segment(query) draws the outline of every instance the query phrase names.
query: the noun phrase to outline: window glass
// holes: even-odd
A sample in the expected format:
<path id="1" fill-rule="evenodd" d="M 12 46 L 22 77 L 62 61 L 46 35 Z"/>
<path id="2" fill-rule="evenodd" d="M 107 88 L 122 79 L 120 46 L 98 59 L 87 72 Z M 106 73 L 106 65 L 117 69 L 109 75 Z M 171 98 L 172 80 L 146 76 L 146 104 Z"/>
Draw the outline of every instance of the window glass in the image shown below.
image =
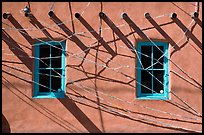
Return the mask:
<path id="1" fill-rule="evenodd" d="M 154 50 L 153 55 L 154 60 L 153 63 L 156 63 L 159 58 L 159 62 L 158 63 L 153 65 L 153 68 L 156 69 L 163 69 L 163 65 L 164 57 L 160 57 L 164 54 L 160 51 L 163 51 L 163 46 L 156 46 L 158 47 L 154 46 L 153 47 L 153 52 Z"/>
<path id="2" fill-rule="evenodd" d="M 151 64 L 151 48 L 153 47 L 149 46 L 142 46 L 141 49 L 141 54 L 142 52 L 141 57 L 141 61 L 144 68 L 146 68 L 150 66 Z M 149 56 L 147 57 L 143 55 L 145 55 Z"/>
<path id="3" fill-rule="evenodd" d="M 152 90 L 152 79 L 151 74 L 149 74 L 146 70 L 141 70 L 141 84 L 144 86 L 141 86 L 141 92 L 144 93 L 152 93 L 151 88 Z M 151 71 L 149 72 L 151 73 Z"/>
<path id="4" fill-rule="evenodd" d="M 33 97 L 36 98 L 63 98 L 65 94 L 65 76 L 64 78 L 65 72 L 65 67 L 61 67 L 65 65 L 65 53 L 61 53 L 65 51 L 65 42 L 55 42 L 49 41 L 44 44 L 41 42 L 35 44 L 35 56 L 40 59 L 35 59 L 34 72 L 34 81 L 37 83 L 34 83 L 34 92 Z"/>
<path id="5" fill-rule="evenodd" d="M 40 45 L 39 48 L 40 46 L 40 51 L 39 49 L 40 54 L 39 58 L 42 60 L 39 60 L 39 64 L 40 62 L 39 67 L 42 68 L 48 68 L 50 64 L 50 58 L 49 60 L 50 54 L 50 46 L 48 45 Z"/>
<path id="6" fill-rule="evenodd" d="M 51 50 L 51 56 L 52 56 L 51 61 L 52 65 L 51 63 L 52 68 L 61 68 L 61 61 L 62 49 L 61 51 L 62 47 L 59 45 L 58 45 L 54 47 L 52 45 Z M 58 58 L 53 58 L 53 57 L 57 57 Z"/>
<path id="7" fill-rule="evenodd" d="M 156 93 L 160 93 L 163 94 L 163 81 L 164 71 L 162 70 L 155 70 L 154 69 L 153 74 L 155 78 L 153 78 L 153 85 L 154 83 L 153 88 L 153 89 Z"/>
<path id="8" fill-rule="evenodd" d="M 142 52 L 137 60 L 137 65 L 142 68 L 137 68 L 137 77 L 138 81 L 137 90 L 138 95 L 137 93 L 139 99 L 156 99 L 160 100 L 163 99 L 165 100 L 169 98 L 168 93 L 168 84 L 169 86 L 168 79 L 168 69 L 168 43 L 164 42 L 154 42 L 154 44 L 151 42 L 139 42 L 138 45 L 138 52 Z M 141 62 L 142 62 L 144 69 L 142 67 Z M 147 57 L 143 55 L 148 55 L 148 57 Z"/>
<path id="9" fill-rule="evenodd" d="M 50 90 L 49 91 L 50 81 L 50 70 L 48 69 L 40 69 L 39 72 L 39 84 L 42 84 L 40 85 L 39 86 L 39 92 L 49 92 Z M 44 87 L 45 86 L 47 87 Z"/>
<path id="10" fill-rule="evenodd" d="M 61 80 L 62 76 L 59 76 L 62 74 L 62 70 L 56 69 L 53 71 L 52 69 L 51 74 L 52 74 L 51 79 L 51 88 L 53 91 L 54 92 L 60 92 L 61 90 Z"/>

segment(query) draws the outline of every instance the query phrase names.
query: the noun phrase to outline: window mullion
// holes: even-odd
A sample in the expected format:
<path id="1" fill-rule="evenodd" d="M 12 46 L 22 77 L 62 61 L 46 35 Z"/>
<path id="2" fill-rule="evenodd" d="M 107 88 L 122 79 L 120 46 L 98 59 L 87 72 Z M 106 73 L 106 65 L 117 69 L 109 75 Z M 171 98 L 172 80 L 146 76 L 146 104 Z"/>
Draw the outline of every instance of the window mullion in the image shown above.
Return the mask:
<path id="1" fill-rule="evenodd" d="M 51 63 L 51 45 L 50 47 L 50 66 L 49 64 L 50 70 L 50 85 L 49 89 L 50 87 L 50 93 L 51 91 L 51 87 L 52 89 L 51 84 L 51 72 L 52 68 Z"/>
<path id="2" fill-rule="evenodd" d="M 152 48 L 151 51 L 152 49 L 151 56 L 151 65 L 153 65 L 153 54 L 154 50 L 153 49 L 153 44 L 151 48 Z M 153 84 L 154 86 L 153 79 L 153 66 L 151 67 L 152 71 L 151 69 L 152 79 L 152 95 L 153 93 Z"/>

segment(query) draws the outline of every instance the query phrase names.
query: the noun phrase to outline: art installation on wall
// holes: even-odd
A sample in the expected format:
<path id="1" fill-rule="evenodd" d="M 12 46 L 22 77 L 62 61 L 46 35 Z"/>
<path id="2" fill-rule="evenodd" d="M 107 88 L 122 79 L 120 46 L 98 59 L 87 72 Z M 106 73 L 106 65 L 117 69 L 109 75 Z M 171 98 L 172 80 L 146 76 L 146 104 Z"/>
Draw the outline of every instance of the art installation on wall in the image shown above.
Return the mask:
<path id="1" fill-rule="evenodd" d="M 46 3 L 44 10 L 40 2 L 18 2 L 20 6 L 15 6 L 16 3 L 8 2 L 2 3 L 2 74 L 2 116 L 11 124 L 9 132 L 196 132 L 201 133 L 202 125 L 202 76 L 202 43 L 201 39 L 202 33 L 201 8 L 199 2 L 165 2 L 164 8 L 173 7 L 165 10 L 162 7 L 160 15 L 155 7 L 159 7 L 164 3 L 154 2 L 139 2 L 125 3 L 115 2 L 54 2 Z M 45 126 L 48 122 L 53 122 L 59 126 L 50 123 L 50 127 Z M 191 68 L 199 68 L 194 73 Z M 19 125 L 25 125 L 25 129 L 21 129 Z M 10 110 L 20 108 L 17 112 Z M 29 126 L 23 124 L 27 121 Z M 188 7 L 193 7 L 188 12 Z M 139 7 L 139 5 L 147 5 L 143 7 Z M 32 111 L 34 109 L 41 114 Z M 152 4 L 152 8 L 147 4 Z M 33 109 L 27 109 L 32 106 Z M 137 11 L 136 7 L 141 10 Z"/>

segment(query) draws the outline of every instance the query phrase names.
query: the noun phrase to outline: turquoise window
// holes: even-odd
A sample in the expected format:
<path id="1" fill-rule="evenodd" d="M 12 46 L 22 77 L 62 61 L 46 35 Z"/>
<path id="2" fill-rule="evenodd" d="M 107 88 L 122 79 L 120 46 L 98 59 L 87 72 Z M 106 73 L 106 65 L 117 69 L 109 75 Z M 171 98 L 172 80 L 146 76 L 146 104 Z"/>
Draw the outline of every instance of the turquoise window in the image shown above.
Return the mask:
<path id="1" fill-rule="evenodd" d="M 137 59 L 137 99 L 141 99 L 160 100 L 168 100 L 169 98 L 169 82 L 168 61 L 168 43 L 166 42 L 138 42 L 137 50 L 139 59 Z"/>
<path id="2" fill-rule="evenodd" d="M 65 95 L 65 56 L 66 58 L 65 52 L 66 48 L 65 50 L 66 45 L 65 42 L 61 42 L 50 41 L 46 42 L 37 42 L 34 47 L 35 50 L 34 55 L 35 58 L 34 63 L 34 85 L 33 98 L 63 98 Z"/>

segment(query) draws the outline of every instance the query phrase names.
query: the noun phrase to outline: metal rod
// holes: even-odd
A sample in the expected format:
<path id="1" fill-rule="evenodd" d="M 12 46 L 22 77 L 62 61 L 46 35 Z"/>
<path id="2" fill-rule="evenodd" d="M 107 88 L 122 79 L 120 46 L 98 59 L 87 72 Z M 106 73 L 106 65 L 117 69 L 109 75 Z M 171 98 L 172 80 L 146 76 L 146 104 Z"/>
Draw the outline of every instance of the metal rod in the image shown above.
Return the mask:
<path id="1" fill-rule="evenodd" d="M 8 19 L 11 15 L 11 13 L 9 12 L 5 12 L 7 13 L 3 13 L 3 17 L 4 19 Z"/>
<path id="2" fill-rule="evenodd" d="M 177 14 L 176 13 L 172 13 L 170 16 L 171 19 L 176 18 L 177 18 Z"/>

